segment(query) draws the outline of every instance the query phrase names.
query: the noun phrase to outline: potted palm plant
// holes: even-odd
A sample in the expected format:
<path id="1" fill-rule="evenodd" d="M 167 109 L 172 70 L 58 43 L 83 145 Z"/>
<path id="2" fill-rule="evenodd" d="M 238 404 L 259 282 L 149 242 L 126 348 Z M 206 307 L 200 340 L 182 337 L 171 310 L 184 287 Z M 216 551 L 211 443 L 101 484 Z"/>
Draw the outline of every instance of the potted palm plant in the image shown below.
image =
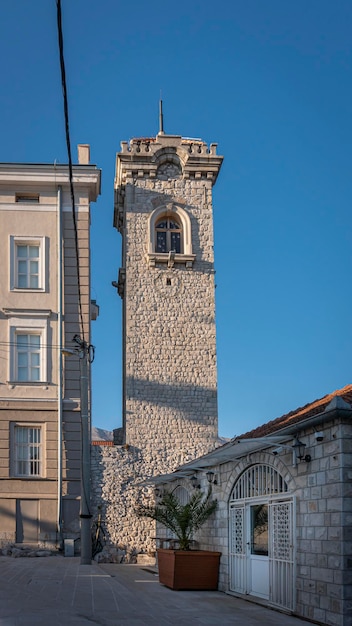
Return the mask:
<path id="1" fill-rule="evenodd" d="M 222 553 L 202 550 L 190 550 L 194 534 L 217 509 L 217 501 L 211 499 L 211 487 L 206 494 L 196 489 L 187 504 L 181 504 L 175 494 L 171 492 L 165 492 L 160 503 L 153 506 L 141 505 L 137 511 L 137 515 L 148 517 L 160 523 L 170 530 L 177 537 L 178 549 L 165 549 L 161 548 L 157 549 L 158 557 L 159 581 L 168 587 L 179 590 L 183 589 L 212 590 L 217 589 L 220 557 Z"/>

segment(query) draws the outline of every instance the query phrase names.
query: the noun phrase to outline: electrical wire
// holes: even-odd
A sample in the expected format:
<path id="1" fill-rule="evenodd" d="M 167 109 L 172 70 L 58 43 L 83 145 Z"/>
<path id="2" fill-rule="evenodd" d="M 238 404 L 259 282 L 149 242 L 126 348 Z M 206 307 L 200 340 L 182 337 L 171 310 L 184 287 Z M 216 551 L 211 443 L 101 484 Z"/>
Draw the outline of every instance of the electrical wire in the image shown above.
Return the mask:
<path id="1" fill-rule="evenodd" d="M 72 213 L 74 232 L 76 258 L 77 272 L 79 309 L 81 329 L 81 334 L 83 341 L 85 340 L 82 304 L 80 273 L 78 239 L 78 234 L 75 207 L 75 201 L 73 181 L 73 174 L 72 163 L 71 146 L 69 125 L 68 104 L 66 81 L 66 74 L 64 56 L 63 36 L 62 27 L 62 23 L 61 0 L 56 0 L 57 8 L 57 19 L 58 41 L 60 58 L 61 78 L 64 106 L 65 130 L 68 158 L 69 176 L 70 190 L 72 209 Z"/>
<path id="2" fill-rule="evenodd" d="M 64 349 L 60 345 L 52 343 L 41 343 L 39 347 L 43 349 L 46 348 L 51 348 L 54 350 L 60 350 Z M 17 347 L 18 345 L 19 344 L 15 341 L 0 341 L 0 348 L 13 347 Z M 64 347 L 69 347 L 74 350 L 75 349 L 75 345 L 74 344 L 67 346 Z M 88 348 L 92 348 L 94 346 L 88 346 Z"/>

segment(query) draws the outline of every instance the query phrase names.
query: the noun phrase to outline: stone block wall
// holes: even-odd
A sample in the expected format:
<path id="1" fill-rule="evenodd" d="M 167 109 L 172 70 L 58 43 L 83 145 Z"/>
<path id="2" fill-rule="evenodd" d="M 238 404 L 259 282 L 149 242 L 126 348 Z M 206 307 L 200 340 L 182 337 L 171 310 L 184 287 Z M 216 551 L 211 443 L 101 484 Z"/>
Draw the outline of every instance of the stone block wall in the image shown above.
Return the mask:
<path id="1" fill-rule="evenodd" d="M 169 465 L 166 458 L 161 458 L 159 464 L 157 458 L 151 460 L 148 453 L 127 444 L 115 446 L 101 442 L 91 447 L 92 504 L 93 524 L 97 519 L 99 506 L 102 517 L 107 547 L 116 548 L 125 552 L 124 561 L 129 562 L 135 562 L 136 554 L 145 554 L 154 555 L 156 547 L 155 536 L 161 537 L 166 536 L 163 529 L 156 530 L 156 525 L 152 520 L 137 517 L 136 510 L 139 504 L 153 504 L 155 500 L 154 486 L 144 482 L 152 476 L 164 473 Z M 170 451 L 169 463 L 174 462 L 178 457 L 177 449 Z M 185 488 L 192 491 L 189 480 Z M 191 455 L 187 460 L 191 460 Z"/>
<path id="2" fill-rule="evenodd" d="M 186 180 L 175 178 L 168 180 L 151 180 L 142 177 L 126 185 L 126 258 L 125 262 L 126 276 L 125 298 L 126 318 L 126 442 L 145 450 L 149 447 L 151 459 L 159 455 L 169 458 L 170 449 L 178 448 L 178 459 L 168 465 L 173 468 L 184 459 L 199 456 L 213 447 L 217 439 L 217 390 L 216 347 L 211 180 Z M 156 263 L 155 267 L 150 266 L 146 257 L 146 244 L 148 237 L 148 218 L 156 206 L 164 206 L 173 201 L 183 206 L 191 218 L 193 251 L 196 257 L 192 269 L 177 263 L 171 269 L 164 263 Z"/>
<path id="3" fill-rule="evenodd" d="M 272 465 L 283 476 L 288 486 L 287 496 L 295 498 L 296 515 L 294 520 L 296 577 L 295 584 L 295 613 L 307 619 L 335 626 L 352 626 L 351 575 L 352 551 L 352 425 L 346 420 L 335 419 L 318 428 L 324 432 L 323 441 L 317 442 L 313 428 L 300 433 L 299 439 L 305 443 L 312 460 L 308 463 L 301 461 L 294 468 L 291 451 L 275 456 L 269 451 L 255 452 L 245 458 L 214 467 L 218 484 L 213 486 L 213 497 L 218 500 L 218 508 L 214 515 L 198 533 L 196 537 L 201 549 L 218 550 L 222 552 L 220 568 L 219 590 L 229 591 L 229 570 L 230 564 L 229 541 L 229 497 L 238 477 L 250 466 L 258 463 Z M 199 472 L 198 476 L 202 489 L 206 490 L 207 484 L 204 472 Z M 189 480 L 185 478 L 176 483 L 189 488 Z M 164 486 L 169 489 L 175 486 L 174 482 Z M 158 528 L 158 536 L 162 530 Z"/>
<path id="4" fill-rule="evenodd" d="M 324 440 L 320 444 L 315 441 L 314 433 L 307 433 L 308 443 L 313 452 L 307 475 L 303 481 L 301 475 L 297 479 L 297 612 L 306 618 L 338 626 L 346 626 L 349 622 L 344 619 L 344 603 L 346 567 L 345 554 L 349 544 L 342 540 L 347 529 L 345 525 L 346 510 L 350 505 L 344 496 L 346 485 L 344 475 L 348 469 L 345 466 L 347 459 L 343 449 L 351 451 L 351 427 L 335 422 L 325 425 Z"/>
<path id="5" fill-rule="evenodd" d="M 99 505 L 102 518 L 103 527 L 106 538 L 106 545 L 108 549 L 117 548 L 123 553 L 123 561 L 128 562 L 135 562 L 137 554 L 155 554 L 155 524 L 150 520 L 137 518 L 135 511 L 141 501 L 154 500 L 154 487 L 141 485 L 144 469 L 144 460 L 140 451 L 132 446 L 114 446 L 101 444 L 92 446 L 91 470 L 92 474 L 92 502 L 93 524 L 97 518 Z"/>

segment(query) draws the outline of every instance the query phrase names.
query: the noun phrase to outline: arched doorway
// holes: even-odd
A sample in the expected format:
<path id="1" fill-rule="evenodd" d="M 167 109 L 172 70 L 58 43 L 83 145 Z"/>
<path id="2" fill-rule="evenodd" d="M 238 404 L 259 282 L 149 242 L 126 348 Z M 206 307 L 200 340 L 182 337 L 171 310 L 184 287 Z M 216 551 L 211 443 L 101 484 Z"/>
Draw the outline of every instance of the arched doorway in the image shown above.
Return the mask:
<path id="1" fill-rule="evenodd" d="M 178 485 L 170 491 L 175 495 L 178 501 L 181 505 L 185 505 L 189 503 L 191 497 L 188 489 L 181 485 Z M 170 529 L 166 528 L 166 532 L 165 537 L 168 540 L 172 541 L 177 539 L 176 534 Z"/>
<path id="2" fill-rule="evenodd" d="M 190 500 L 190 494 L 188 490 L 183 486 L 182 485 L 178 485 L 172 491 L 172 492 L 177 498 L 180 504 L 183 505 L 188 504 Z"/>
<path id="3" fill-rule="evenodd" d="M 245 470 L 237 480 L 231 493 L 229 504 L 230 536 L 230 591 L 251 595 L 265 599 L 270 603 L 288 609 L 294 610 L 294 521 L 295 517 L 294 498 L 289 495 L 287 483 L 275 468 L 264 464 L 256 464 Z"/>

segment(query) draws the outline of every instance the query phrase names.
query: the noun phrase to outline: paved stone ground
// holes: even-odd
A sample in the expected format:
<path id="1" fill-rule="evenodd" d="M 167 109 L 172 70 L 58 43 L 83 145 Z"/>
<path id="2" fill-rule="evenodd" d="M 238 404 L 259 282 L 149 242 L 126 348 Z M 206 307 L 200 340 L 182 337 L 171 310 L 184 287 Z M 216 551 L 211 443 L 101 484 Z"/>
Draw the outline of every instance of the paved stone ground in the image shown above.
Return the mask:
<path id="1" fill-rule="evenodd" d="M 69 626 L 73 625 L 128 626 L 174 626 L 213 625 L 264 626 L 307 626 L 307 622 L 219 592 L 173 591 L 159 584 L 157 575 L 136 565 L 125 565 L 103 564 L 81 565 L 78 557 L 53 556 L 40 558 L 22 558 L 0 557 L 0 626 Z"/>

